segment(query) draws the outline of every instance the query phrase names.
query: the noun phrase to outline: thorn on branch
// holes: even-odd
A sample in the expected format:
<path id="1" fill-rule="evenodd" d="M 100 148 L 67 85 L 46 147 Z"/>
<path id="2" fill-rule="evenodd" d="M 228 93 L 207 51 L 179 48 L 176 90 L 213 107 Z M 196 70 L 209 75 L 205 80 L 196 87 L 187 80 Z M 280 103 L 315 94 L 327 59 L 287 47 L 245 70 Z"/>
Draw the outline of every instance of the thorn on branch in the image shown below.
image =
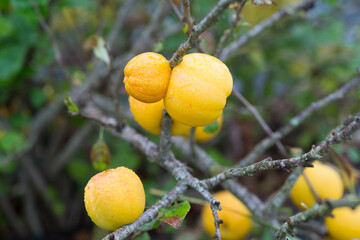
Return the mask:
<path id="1" fill-rule="evenodd" d="M 312 163 L 308 162 L 307 162 L 305 167 L 314 168 L 314 165 Z"/>
<path id="2" fill-rule="evenodd" d="M 117 122 L 116 127 L 116 131 L 120 133 L 121 131 L 122 133 L 123 128 L 124 130 L 125 124 L 124 122 Z"/>
<path id="3" fill-rule="evenodd" d="M 220 207 L 220 202 L 214 199 L 214 200 L 212 201 L 212 204 L 220 209 L 222 208 Z M 219 207 L 220 207 L 220 208 Z"/>

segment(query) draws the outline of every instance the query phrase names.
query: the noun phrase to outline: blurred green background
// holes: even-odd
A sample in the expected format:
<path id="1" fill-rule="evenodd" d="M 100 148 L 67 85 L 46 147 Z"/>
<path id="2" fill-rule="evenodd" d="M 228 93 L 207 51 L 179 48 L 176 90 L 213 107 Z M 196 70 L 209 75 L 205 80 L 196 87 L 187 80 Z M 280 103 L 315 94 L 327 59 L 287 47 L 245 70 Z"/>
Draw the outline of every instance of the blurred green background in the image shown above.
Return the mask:
<path id="1" fill-rule="evenodd" d="M 86 214 L 83 203 L 83 189 L 87 182 L 96 172 L 92 167 L 89 157 L 91 147 L 98 138 L 99 127 L 86 120 L 68 114 L 63 104 L 52 114 L 45 115 L 66 92 L 87 82 L 89 74 L 99 65 L 106 70 L 106 65 L 94 57 L 91 42 L 94 36 L 107 37 L 113 28 L 120 10 L 127 6 L 131 7 L 110 48 L 111 57 L 115 60 L 134 53 L 134 47 L 152 22 L 152 18 L 162 1 L 137 1 L 131 6 L 130 1 L 112 0 L 0 0 L 0 239 L 98 239 L 106 233 L 95 227 Z M 360 0 L 339 1 L 328 0 L 319 2 L 308 13 L 300 12 L 284 18 L 239 49 L 226 62 L 234 78 L 234 85 L 257 109 L 272 129 L 276 130 L 316 100 L 328 95 L 353 78 L 360 63 Z M 219 137 L 203 146 L 210 156 L 223 165 L 230 166 L 247 154 L 266 135 L 249 111 L 231 95 L 225 111 L 225 123 Z M 350 95 L 320 110 L 281 142 L 285 145 L 307 151 L 311 145 L 320 141 L 349 115 L 359 110 L 359 88 Z M 167 191 L 177 183 L 163 168 L 151 163 L 130 144 L 105 132 L 105 140 L 109 147 L 111 155 L 111 167 L 126 166 L 136 171 L 143 181 L 147 197 L 146 207 L 151 206 L 160 197 L 149 194 L 149 189 L 154 188 Z M 167 5 L 165 13 L 154 32 L 150 35 L 144 51 L 157 51 L 169 59 L 179 46 L 187 37 L 178 18 Z M 198 217 L 201 205 L 194 205 L 181 229 L 176 231 L 168 227 L 161 227 L 149 233 L 152 239 L 207 239 L 200 226 Z M 288 173 L 274 171 L 240 179 L 242 183 L 264 200 L 280 186 Z M 216 24 L 202 34 L 199 44 L 207 53 L 213 54 L 225 30 L 230 28 L 236 10 L 232 8 L 225 11 Z M 121 105 L 121 118 L 157 143 L 159 139 L 139 128 L 128 113 L 127 96 L 121 84 L 117 96 Z M 92 90 L 91 94 L 106 103 L 107 112 L 113 116 L 112 85 L 110 80 Z M 218 1 L 212 0 L 191 0 L 191 14 L 198 23 Z M 360 163 L 359 140 L 344 146 L 338 146 L 335 150 L 358 167 Z M 251 30 L 253 26 L 245 19 L 228 39 L 225 46 Z M 54 42 L 59 51 L 63 62 L 60 67 L 54 52 Z M 280 156 L 275 147 L 263 156 L 271 156 L 275 159 Z M 270 239 L 269 234 L 254 232 L 255 239 Z M 44 127 L 36 125 L 41 117 L 49 117 Z M 40 18 L 46 25 L 47 33 L 41 23 Z M 15 156 L 13 160 L 7 161 L 10 156 Z"/>

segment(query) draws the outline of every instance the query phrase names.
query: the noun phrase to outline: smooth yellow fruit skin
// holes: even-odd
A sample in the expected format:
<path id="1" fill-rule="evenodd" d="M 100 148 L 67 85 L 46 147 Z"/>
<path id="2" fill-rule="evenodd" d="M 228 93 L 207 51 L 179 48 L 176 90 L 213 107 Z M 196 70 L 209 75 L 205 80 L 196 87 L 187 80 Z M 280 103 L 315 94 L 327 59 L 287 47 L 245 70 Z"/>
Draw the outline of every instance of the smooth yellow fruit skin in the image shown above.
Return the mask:
<path id="1" fill-rule="evenodd" d="M 134 118 L 139 124 L 143 128 L 149 132 L 156 135 L 160 135 L 161 131 L 161 125 L 164 107 L 163 100 L 153 103 L 145 103 L 137 100 L 129 95 L 129 102 L 130 110 L 133 114 Z M 175 136 L 176 135 L 186 135 L 190 131 L 190 127 L 184 125 L 176 121 L 172 121 L 171 131 L 171 135 Z"/>
<path id="2" fill-rule="evenodd" d="M 164 98 L 166 93 L 171 73 L 171 69 L 169 64 L 165 57 L 159 54 L 151 52 L 147 52 L 138 55 L 133 58 L 129 61 L 125 67 L 124 72 L 124 80 L 125 88 L 129 95 L 135 98 L 140 101 L 147 103 L 153 103 L 158 101 Z"/>
<path id="3" fill-rule="evenodd" d="M 216 136 L 219 133 L 222 126 L 223 120 L 223 115 L 222 113 L 218 119 L 217 118 L 218 124 L 218 129 L 213 133 L 209 133 L 204 131 L 204 127 L 197 127 L 195 131 L 195 140 L 198 142 L 204 142 L 209 140 Z"/>
<path id="4" fill-rule="evenodd" d="M 85 188 L 84 201 L 86 210 L 89 216 L 95 224 L 104 229 L 112 231 L 117 229 L 122 226 L 133 222 L 138 219 L 143 212 L 145 207 L 145 195 L 142 183 L 138 176 L 130 169 L 123 167 L 119 167 L 115 169 L 109 169 L 99 173 L 92 177 Z"/>
<path id="5" fill-rule="evenodd" d="M 359 239 L 360 237 L 360 206 L 358 206 L 353 210 L 348 207 L 343 207 L 337 208 L 332 211 L 333 218 L 331 217 L 325 217 L 325 224 L 327 227 L 330 236 L 334 239 L 338 240 L 342 240 Z"/>
<path id="6" fill-rule="evenodd" d="M 196 127 L 195 132 L 195 140 L 198 142 L 204 142 L 209 140 L 216 136 L 220 131 L 222 126 L 223 118 L 223 114 L 221 114 L 219 118 L 215 121 L 218 121 L 218 128 L 215 132 L 211 133 L 209 133 L 204 131 L 204 127 Z M 176 135 L 182 135 L 186 137 L 189 137 L 190 133 L 190 127 L 177 122 L 177 124 L 172 128 L 173 132 L 179 133 Z"/>
<path id="7" fill-rule="evenodd" d="M 239 240 L 244 238 L 248 233 L 251 229 L 252 226 L 251 215 L 250 211 L 245 207 L 241 201 L 234 196 L 228 191 L 221 191 L 214 194 L 214 198 L 221 203 L 222 210 L 218 212 L 219 218 L 223 220 L 223 224 L 220 224 L 220 229 L 221 235 L 223 240 Z M 201 219 L 202 225 L 209 236 L 213 236 L 215 234 L 215 230 L 214 219 L 209 204 L 204 206 L 201 215 Z"/>
<path id="8" fill-rule="evenodd" d="M 132 113 L 134 117 L 134 119 L 138 122 L 140 126 L 149 132 L 156 135 L 160 135 L 161 129 L 161 124 L 164 106 L 163 101 L 161 100 L 157 102 L 153 103 L 145 103 L 141 102 L 130 96 L 129 97 L 129 102 L 130 110 Z"/>
<path id="9" fill-rule="evenodd" d="M 156 135 L 160 135 L 161 131 L 161 124 L 163 113 L 164 105 L 162 100 L 154 103 L 145 103 L 141 102 L 130 96 L 129 97 L 129 102 L 130 110 L 133 114 L 134 118 L 139 124 L 143 128 L 149 132 Z M 199 142 L 203 142 L 208 140 L 212 138 L 217 135 L 221 128 L 223 119 L 222 114 L 218 120 L 218 130 L 213 133 L 208 133 L 203 130 L 203 127 L 196 128 L 195 133 L 195 140 Z M 171 128 L 171 135 L 174 136 L 180 135 L 188 137 L 190 132 L 190 127 L 173 120 Z"/>
<path id="10" fill-rule="evenodd" d="M 219 118 L 226 103 L 226 99 L 231 93 L 233 84 L 233 80 L 231 74 L 225 64 L 216 58 L 206 54 L 198 53 L 185 55 L 180 64 L 173 68 L 167 92 L 164 101 L 165 107 L 170 116 L 175 120 L 183 124 L 196 127 L 209 125 L 214 122 Z"/>
<path id="11" fill-rule="evenodd" d="M 328 165 L 322 163 L 318 161 L 313 162 L 314 168 L 306 168 L 303 174 L 305 174 L 319 197 L 322 199 L 339 199 L 343 196 L 344 188 L 343 182 L 339 173 L 335 169 Z M 306 207 L 310 208 L 314 204 L 316 200 L 303 175 L 301 175 L 298 179 L 290 193 L 290 196 L 294 204 L 299 208 L 304 210 Z M 304 207 L 302 203 L 306 204 Z"/>

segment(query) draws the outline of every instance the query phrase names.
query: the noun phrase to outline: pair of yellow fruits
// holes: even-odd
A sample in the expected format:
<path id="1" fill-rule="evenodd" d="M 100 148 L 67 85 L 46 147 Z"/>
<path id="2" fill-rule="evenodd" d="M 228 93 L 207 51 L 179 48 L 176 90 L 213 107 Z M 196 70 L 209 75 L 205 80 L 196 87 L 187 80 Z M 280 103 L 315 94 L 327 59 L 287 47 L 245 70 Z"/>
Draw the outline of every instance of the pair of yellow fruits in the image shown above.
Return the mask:
<path id="1" fill-rule="evenodd" d="M 180 64 L 172 69 L 166 59 L 160 54 L 148 52 L 136 56 L 127 63 L 124 72 L 125 89 L 130 95 L 129 100 L 130 108 L 136 121 L 145 129 L 154 134 L 160 134 L 162 117 L 164 107 L 172 118 L 173 122 L 171 131 L 172 135 L 181 135 L 188 136 L 191 127 L 197 127 L 195 131 L 195 137 L 197 141 L 205 141 L 214 136 L 220 129 L 222 122 L 222 111 L 226 104 L 226 99 L 231 93 L 233 84 L 232 77 L 226 65 L 216 58 L 209 55 L 197 53 L 186 55 Z M 84 198 L 86 210 L 93 222 L 103 229 L 114 230 L 139 218 L 145 208 L 145 198 L 144 189 L 140 179 L 133 171 L 124 167 L 119 167 L 101 172 L 92 177 L 85 188 Z M 206 132 L 203 127 L 214 123 L 217 122 L 218 127 L 216 131 Z"/>
<path id="2" fill-rule="evenodd" d="M 195 131 L 195 139 L 200 142 L 208 140 L 217 134 L 222 124 L 222 111 L 226 104 L 227 97 L 231 94 L 233 83 L 232 76 L 225 64 L 216 58 L 206 54 L 196 53 L 185 55 L 181 63 L 172 69 L 165 57 L 159 54 L 151 52 L 147 52 L 136 56 L 129 61 L 126 66 L 124 72 L 124 82 L 126 91 L 130 94 L 129 101 L 130 109 L 136 121 L 146 130 L 156 135 L 160 135 L 162 117 L 164 107 L 172 119 L 171 135 L 179 135 L 188 136 L 191 127 L 197 127 Z M 203 127 L 214 123 L 217 122 L 217 130 L 212 131 L 208 131 Z"/>
<path id="3" fill-rule="evenodd" d="M 306 168 L 295 184 L 290 194 L 291 199 L 297 207 L 304 210 L 311 207 L 317 201 L 313 193 L 314 191 L 320 199 L 332 199 L 336 200 L 341 198 L 344 193 L 344 184 L 346 183 L 345 179 L 343 180 L 337 169 L 331 165 L 324 164 L 319 161 L 313 162 L 314 168 Z M 325 217 L 325 222 L 330 238 L 336 240 L 347 240 L 360 238 L 360 205 L 357 208 L 353 209 L 346 207 L 335 208 L 332 212 L 332 217 Z"/>
<path id="4" fill-rule="evenodd" d="M 320 199 L 339 199 L 343 196 L 344 190 L 344 183 L 336 168 L 326 164 L 324 164 L 319 161 L 314 161 L 314 168 L 306 168 L 303 173 L 298 179 L 290 193 L 291 199 L 296 206 L 303 210 L 311 207 L 316 201 L 313 191 L 315 191 L 317 195 Z M 251 213 L 241 201 L 234 196 L 228 191 L 222 191 L 214 194 L 215 199 L 221 202 L 223 210 L 219 212 L 219 218 L 225 222 L 219 226 L 223 240 L 242 239 L 250 232 L 252 226 Z M 360 238 L 360 205 L 354 209 L 347 207 L 336 208 L 332 212 L 333 217 L 325 217 L 325 222 L 330 238 L 334 240 L 347 240 Z M 213 221 L 212 212 L 209 206 L 205 206 L 202 211 L 201 220 L 203 226 L 206 232 L 211 236 L 215 233 L 215 227 Z"/>

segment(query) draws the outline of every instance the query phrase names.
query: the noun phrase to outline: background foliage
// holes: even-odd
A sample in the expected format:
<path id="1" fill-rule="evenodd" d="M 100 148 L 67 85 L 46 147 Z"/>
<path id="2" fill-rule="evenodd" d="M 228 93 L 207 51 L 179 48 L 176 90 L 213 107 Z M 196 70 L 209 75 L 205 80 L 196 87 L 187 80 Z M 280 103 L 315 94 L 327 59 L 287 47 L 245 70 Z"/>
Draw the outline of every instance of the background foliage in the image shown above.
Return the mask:
<path id="1" fill-rule="evenodd" d="M 90 177 L 96 173 L 89 159 L 90 148 L 98 138 L 98 127 L 82 118 L 69 116 L 64 106 L 40 134 L 37 140 L 25 154 L 8 163 L 5 158 L 31 145 L 32 129 L 40 115 L 74 86 L 80 86 L 87 82 L 87 75 L 101 60 L 95 58 L 92 49 L 94 36 L 108 36 L 116 20 L 117 12 L 128 2 L 119 0 L 74 1 L 68 0 L 36 0 L 38 14 L 30 0 L 1 0 L 0 5 L 0 234 L 0 239 L 98 239 L 106 234 L 93 225 L 85 211 L 83 203 L 83 189 Z M 276 130 L 313 102 L 336 90 L 354 76 L 360 61 L 360 2 L 356 0 L 342 1 L 321 1 L 307 13 L 301 12 L 283 19 L 238 50 L 226 63 L 234 77 L 234 86 L 255 106 L 272 129 Z M 225 123 L 219 136 L 214 140 L 202 145 L 210 156 L 223 165 L 231 166 L 248 153 L 266 135 L 249 111 L 231 95 L 225 111 Z M 315 114 L 296 130 L 283 139 L 282 143 L 295 151 L 308 151 L 313 144 L 323 140 L 330 130 L 341 123 L 349 115 L 359 109 L 359 94 L 331 104 Z M 111 154 L 111 168 L 121 165 L 131 168 L 140 175 L 145 187 L 148 207 L 160 198 L 150 193 L 149 189 L 153 188 L 168 191 L 177 183 L 166 171 L 154 164 L 149 163 L 144 156 L 128 143 L 105 133 L 104 137 Z M 139 0 L 128 15 L 109 51 L 112 58 L 132 54 L 131 49 L 150 23 L 160 1 L 143 1 Z M 145 50 L 159 52 L 169 59 L 179 46 L 187 37 L 178 18 L 169 10 Z M 198 216 L 202 206 L 193 204 L 182 228 L 176 231 L 165 225 L 149 233 L 155 239 L 207 239 L 200 226 Z M 252 192 L 264 199 L 281 186 L 288 173 L 284 171 L 272 171 L 239 179 Z M 228 8 L 216 24 L 202 35 L 199 44 L 208 54 L 213 54 L 224 31 L 230 27 L 235 11 Z M 355 135 L 353 142 L 334 148 L 340 157 L 349 160 L 358 170 L 360 165 L 359 136 Z M 143 131 L 132 119 L 127 107 L 127 97 L 122 85 L 118 90 L 121 107 L 120 117 L 157 143 L 159 138 Z M 200 21 L 218 1 L 212 0 L 191 0 L 191 12 L 196 22 Z M 93 92 L 113 114 L 112 94 L 107 86 L 112 81 L 108 81 Z M 238 26 L 225 44 L 229 44 L 250 30 L 253 26 L 243 23 Z M 271 239 L 268 234 L 255 229 L 253 235 L 258 239 Z M 54 41 L 61 54 L 62 68 L 54 55 Z M 262 156 L 281 157 L 275 147 Z M 39 13 L 48 26 L 49 32 L 45 32 L 39 21 Z M 287 211 L 296 211 L 289 201 Z"/>

